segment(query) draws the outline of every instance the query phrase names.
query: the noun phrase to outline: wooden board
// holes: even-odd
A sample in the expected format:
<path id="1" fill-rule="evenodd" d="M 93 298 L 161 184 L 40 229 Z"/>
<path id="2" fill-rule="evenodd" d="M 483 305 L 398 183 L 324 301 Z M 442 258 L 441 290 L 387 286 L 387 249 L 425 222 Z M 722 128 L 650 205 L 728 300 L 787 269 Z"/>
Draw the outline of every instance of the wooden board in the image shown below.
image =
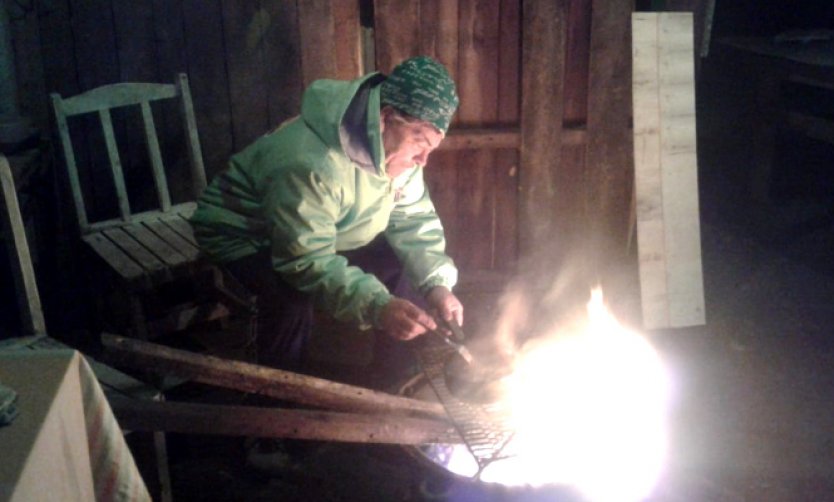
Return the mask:
<path id="1" fill-rule="evenodd" d="M 249 363 L 199 354 L 142 341 L 104 334 L 101 341 L 106 348 L 106 356 L 129 366 L 162 374 L 180 377 L 211 385 L 250 392 L 309 406 L 341 411 L 383 414 L 391 413 L 403 416 L 446 418 L 446 412 L 439 403 L 422 401 L 337 382 Z"/>
<path id="2" fill-rule="evenodd" d="M 169 187 L 173 201 L 187 200 L 192 197 L 188 156 L 183 147 L 186 144 L 182 124 L 181 106 L 175 102 L 161 102 L 153 106 L 164 164 L 168 173 Z M 183 14 L 180 3 L 167 0 L 152 0 L 155 45 L 154 50 L 158 82 L 173 83 L 177 74 L 187 72 L 183 23 Z"/>
<path id="3" fill-rule="evenodd" d="M 417 445 L 431 443 L 453 444 L 462 442 L 448 422 L 425 418 L 272 408 L 262 408 L 250 406 L 228 406 L 167 402 L 139 402 L 122 398 L 111 398 L 114 413 L 122 426 L 131 430 L 164 431 L 191 434 L 216 434 L 228 436 L 266 437 L 361 443 L 392 444 L 406 444 Z"/>
<path id="4" fill-rule="evenodd" d="M 481 1 L 475 0 L 459 0 L 458 36 L 459 40 L 458 78 L 457 85 L 461 102 L 457 113 L 460 126 L 482 126 L 497 122 L 498 84 L 499 24 L 500 4 L 498 0 Z M 494 151 L 482 149 L 457 153 L 457 162 L 460 167 L 457 171 L 456 210 L 458 237 L 462 244 L 455 249 L 455 255 L 464 270 L 492 269 L 494 263 L 495 193 Z"/>
<path id="5" fill-rule="evenodd" d="M 495 152 L 494 176 L 495 206 L 494 210 L 492 268 L 499 270 L 515 270 L 518 251 L 518 176 L 520 136 L 519 143 L 510 148 L 503 148 Z M 502 0 L 500 6 L 499 33 L 497 119 L 499 124 L 517 127 L 519 122 L 520 99 L 521 61 L 519 56 L 521 44 L 521 11 L 520 0 Z"/>
<path id="6" fill-rule="evenodd" d="M 537 262 L 536 256 L 554 245 L 554 205 L 556 201 L 554 177 L 560 171 L 561 157 L 556 149 L 561 143 L 563 116 L 563 74 L 565 43 L 564 21 L 566 1 L 541 2 L 529 0 L 522 3 L 522 77 L 521 120 L 522 142 L 519 176 L 519 252 L 523 265 L 528 268 Z"/>
<path id="7" fill-rule="evenodd" d="M 588 212 L 587 247 L 584 254 L 588 257 L 588 271 L 598 275 L 605 288 L 606 268 L 625 261 L 629 210 L 633 186 L 630 71 L 630 18 L 633 3 L 620 0 L 592 0 L 589 72 L 588 83 L 588 139 L 586 153 L 587 178 L 586 197 Z"/>
<path id="8" fill-rule="evenodd" d="M 298 3 L 298 11 L 300 31 L 301 71 L 305 88 L 317 79 L 326 78 L 337 78 L 338 71 L 334 47 L 335 35 L 332 0 L 311 0 Z"/>
<path id="9" fill-rule="evenodd" d="M 271 0 L 260 4 L 269 20 L 264 34 L 264 52 L 266 64 L 264 70 L 268 84 L 267 94 L 270 125 L 276 126 L 285 120 L 299 113 L 302 85 L 298 14 L 295 0 Z"/>
<path id="10" fill-rule="evenodd" d="M 135 262 L 124 252 L 103 235 L 99 233 L 92 233 L 82 238 L 94 251 L 98 255 L 109 265 L 111 269 L 130 284 L 137 283 L 141 285 L 147 284 L 145 273 L 141 266 Z"/>
<path id="11" fill-rule="evenodd" d="M 177 250 L 141 224 L 135 224 L 131 225 L 126 225 L 124 229 L 134 240 L 157 257 L 169 267 L 176 267 L 186 263 L 185 257 L 177 251 Z"/>
<path id="12" fill-rule="evenodd" d="M 402 61 L 410 57 L 418 55 L 420 47 L 420 3 L 412 0 L 374 0 L 374 6 L 376 35 L 375 40 L 377 70 L 386 74 L 390 73 L 393 68 Z"/>
<path id="13" fill-rule="evenodd" d="M 430 156 L 424 176 L 434 204 L 443 225 L 447 241 L 447 253 L 460 263 L 460 257 L 457 251 L 464 241 L 460 237 L 457 209 L 457 182 L 459 163 L 459 156 L 446 148 L 454 150 L 456 146 L 466 146 L 467 139 L 452 138 L 456 133 L 452 132 L 458 127 L 460 114 L 456 114 L 453 118 L 451 129 L 437 151 Z M 453 79 L 457 82 L 459 54 L 458 32 L 459 0 L 432 0 L 420 2 L 419 52 L 434 57 L 446 67 Z M 388 60 L 396 52 L 386 46 L 382 55 L 378 55 L 378 64 L 383 64 L 387 67 L 392 66 L 394 62 Z M 378 44 L 388 44 L 384 32 L 377 32 Z M 389 29 L 393 21 L 389 19 L 379 19 L 382 28 Z M 406 19 L 398 29 L 414 29 L 412 22 Z M 416 35 L 404 38 L 407 44 L 414 43 Z M 412 11 L 407 11 L 409 16 L 415 15 Z"/>
<path id="14" fill-rule="evenodd" d="M 333 44 L 336 61 L 336 76 L 341 79 L 351 80 L 360 77 L 363 72 L 360 15 L 360 2 L 356 0 L 346 1 L 342 0 L 333 2 L 332 7 L 332 13 L 334 21 L 334 39 Z"/>
<path id="15" fill-rule="evenodd" d="M 0 155 L 0 193 L 5 204 L 0 210 L 3 214 L 3 220 L 0 226 L 3 230 L 8 248 L 8 255 L 11 261 L 11 268 L 17 296 L 21 324 L 26 334 L 33 335 L 46 333 L 46 327 L 34 269 L 17 196 L 14 179 L 8 162 L 5 156 Z"/>
<path id="16" fill-rule="evenodd" d="M 191 262 L 197 259 L 200 253 L 199 248 L 182 236 L 164 220 L 146 222 L 145 224 L 150 230 L 179 253 L 185 257 L 186 261 Z"/>
<path id="17" fill-rule="evenodd" d="M 704 324 L 705 316 L 700 240 L 695 119 L 694 68 L 692 40 L 692 15 L 688 13 L 635 13 L 632 18 L 633 28 L 633 68 L 635 189 L 643 323 L 646 328 L 681 327 Z"/>
<path id="18" fill-rule="evenodd" d="M 71 16 L 69 16 L 75 48 L 74 58 L 76 65 L 78 80 L 81 91 L 119 81 L 119 68 L 113 20 L 110 2 L 106 0 L 69 0 Z M 89 156 L 84 165 L 93 166 L 80 172 L 85 200 L 96 201 L 95 205 L 89 208 L 91 219 L 95 220 L 101 214 L 111 214 L 118 205 L 112 189 L 112 176 L 108 167 L 107 155 L 103 147 L 102 134 L 98 121 L 93 115 L 76 119 L 84 126 L 72 129 L 74 144 L 79 145 L 79 162 L 86 152 Z M 124 138 L 124 131 L 119 131 L 120 138 Z"/>
<path id="19" fill-rule="evenodd" d="M 154 16 L 152 3 L 147 0 L 111 0 L 119 68 L 118 82 L 159 82 L 155 58 Z M 136 120 L 137 109 L 113 110 L 113 117 L 120 149 L 131 200 L 136 207 L 144 207 L 158 199 L 152 187 L 150 172 L 147 168 L 148 160 L 146 143 L 143 138 L 143 129 L 140 121 Z"/>
<path id="20" fill-rule="evenodd" d="M 233 143 L 233 151 L 240 151 L 269 129 L 268 108 L 266 98 L 268 83 L 262 70 L 265 66 L 263 43 L 267 21 L 265 12 L 258 7 L 259 2 L 241 2 L 234 0 L 222 0 L 224 46 L 229 75 L 229 89 Z"/>
<path id="21" fill-rule="evenodd" d="M 591 0 L 572 0 L 569 4 L 567 15 L 566 34 L 565 78 L 564 89 L 565 93 L 564 116 L 564 121 L 567 127 L 584 126 L 587 122 L 588 100 L 587 96 L 588 88 L 588 74 L 591 19 Z"/>
<path id="22" fill-rule="evenodd" d="M 223 56 L 224 52 L 222 11 L 219 0 L 183 0 L 182 5 L 186 58 L 188 65 L 187 71 L 190 83 L 191 93 L 199 98 L 194 107 L 201 143 L 208 146 L 204 152 L 207 179 L 211 179 L 219 172 L 225 169 L 233 149 L 229 92 L 229 77 Z"/>

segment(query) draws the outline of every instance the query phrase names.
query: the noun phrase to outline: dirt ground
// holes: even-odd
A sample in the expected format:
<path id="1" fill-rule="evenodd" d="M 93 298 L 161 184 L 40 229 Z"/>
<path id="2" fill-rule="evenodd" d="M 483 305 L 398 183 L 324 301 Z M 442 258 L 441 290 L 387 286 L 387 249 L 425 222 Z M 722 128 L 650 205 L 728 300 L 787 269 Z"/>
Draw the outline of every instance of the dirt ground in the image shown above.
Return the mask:
<path id="1" fill-rule="evenodd" d="M 750 120 L 749 89 L 722 76 L 722 72 L 706 65 L 698 89 L 699 151 L 703 262 L 708 322 L 705 326 L 649 334 L 674 376 L 675 397 L 670 460 L 666 474 L 652 501 L 834 501 L 834 340 L 831 336 L 834 323 L 834 242 L 833 193 L 819 193 L 829 180 L 809 178 L 792 186 L 789 194 L 764 204 L 751 202 L 746 191 L 752 156 L 743 124 Z M 413 459 L 402 447 L 340 444 L 307 444 L 292 466 L 269 477 L 245 467 L 242 442 L 238 439 L 171 435 L 170 440 L 174 500 L 390 501 L 527 501 L 576 500 L 576 496 L 563 488 L 509 489 L 450 477 Z M 788 159 L 790 169 L 802 170 L 804 153 L 794 151 Z M 814 155 L 828 155 L 828 166 L 834 155 L 823 147 Z"/>

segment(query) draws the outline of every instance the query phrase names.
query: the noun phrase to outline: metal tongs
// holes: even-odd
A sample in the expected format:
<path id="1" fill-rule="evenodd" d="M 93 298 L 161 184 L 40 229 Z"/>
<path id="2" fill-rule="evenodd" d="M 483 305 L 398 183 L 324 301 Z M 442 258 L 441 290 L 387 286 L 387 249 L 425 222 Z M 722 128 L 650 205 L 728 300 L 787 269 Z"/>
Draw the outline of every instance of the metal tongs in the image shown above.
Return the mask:
<path id="1" fill-rule="evenodd" d="M 437 324 L 447 329 L 451 333 L 451 337 L 438 330 L 429 330 L 429 332 L 440 338 L 445 343 L 451 347 L 470 365 L 474 362 L 474 358 L 464 344 L 465 336 L 461 327 L 454 320 L 448 321 L 442 318 L 436 318 Z"/>

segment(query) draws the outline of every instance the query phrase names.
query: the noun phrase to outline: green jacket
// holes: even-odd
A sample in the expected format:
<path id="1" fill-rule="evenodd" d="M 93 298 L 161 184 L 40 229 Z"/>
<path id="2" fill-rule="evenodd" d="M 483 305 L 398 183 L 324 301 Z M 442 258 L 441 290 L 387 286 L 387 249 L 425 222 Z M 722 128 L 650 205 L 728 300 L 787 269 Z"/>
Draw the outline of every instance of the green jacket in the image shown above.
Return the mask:
<path id="1" fill-rule="evenodd" d="M 455 286 L 458 271 L 445 252 L 445 236 L 423 180 L 422 167 L 416 166 L 393 181 L 386 176 L 380 127 L 379 83 L 385 78 L 375 73 L 354 81 L 318 80 L 304 92 L 301 114 L 232 157 L 227 170 L 216 177 L 200 198 L 191 222 L 202 251 L 215 262 L 229 262 L 270 248 L 273 268 L 291 286 L 312 294 L 316 303 L 341 320 L 352 320 L 364 328 L 377 324 L 378 312 L 392 297 L 384 285 L 374 276 L 352 266 L 337 252 L 360 248 L 382 232 L 402 262 L 412 283 L 423 292 L 436 285 Z"/>

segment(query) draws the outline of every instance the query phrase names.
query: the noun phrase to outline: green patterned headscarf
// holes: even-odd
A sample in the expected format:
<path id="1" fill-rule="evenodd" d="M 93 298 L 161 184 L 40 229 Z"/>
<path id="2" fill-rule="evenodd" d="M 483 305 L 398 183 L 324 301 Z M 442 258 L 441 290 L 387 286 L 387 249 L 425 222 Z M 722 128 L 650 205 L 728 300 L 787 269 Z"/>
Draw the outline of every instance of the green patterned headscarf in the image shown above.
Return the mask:
<path id="1" fill-rule="evenodd" d="M 391 106 L 409 115 L 432 124 L 445 134 L 459 102 L 454 82 L 443 65 L 428 56 L 419 56 L 406 60 L 398 65 L 381 85 L 381 104 Z"/>

